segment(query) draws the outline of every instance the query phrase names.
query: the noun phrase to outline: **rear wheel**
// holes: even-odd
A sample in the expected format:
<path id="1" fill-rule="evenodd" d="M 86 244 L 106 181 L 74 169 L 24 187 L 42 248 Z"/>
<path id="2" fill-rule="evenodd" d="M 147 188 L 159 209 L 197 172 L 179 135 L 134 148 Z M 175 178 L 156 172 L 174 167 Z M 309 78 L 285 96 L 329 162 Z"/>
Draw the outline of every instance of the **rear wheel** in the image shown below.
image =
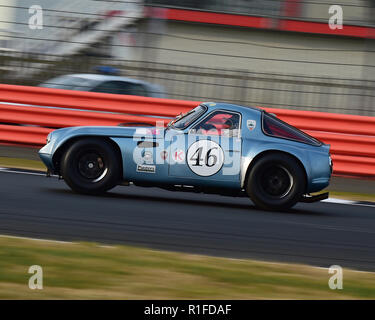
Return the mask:
<path id="1" fill-rule="evenodd" d="M 265 155 L 257 161 L 251 170 L 248 178 L 246 190 L 249 196 L 256 206 L 266 210 L 285 210 L 290 208 L 296 204 L 301 198 L 306 188 L 306 184 L 304 170 L 296 160 L 287 155 L 279 153 Z"/>
<path id="2" fill-rule="evenodd" d="M 62 158 L 61 171 L 61 175 L 69 186 L 75 191 L 79 193 L 92 194 L 100 194 L 112 188 L 118 184 L 121 176 L 121 169 L 120 160 L 117 154 L 111 145 L 104 140 L 93 138 L 86 138 L 76 142 L 68 148 Z"/>

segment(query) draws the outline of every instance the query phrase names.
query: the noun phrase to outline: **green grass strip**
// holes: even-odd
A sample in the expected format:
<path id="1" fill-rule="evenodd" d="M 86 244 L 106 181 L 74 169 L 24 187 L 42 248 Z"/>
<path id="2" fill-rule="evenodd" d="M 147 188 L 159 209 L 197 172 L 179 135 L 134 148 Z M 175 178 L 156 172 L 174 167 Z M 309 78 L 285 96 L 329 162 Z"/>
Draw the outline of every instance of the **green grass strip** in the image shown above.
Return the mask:
<path id="1" fill-rule="evenodd" d="M 22 159 L 16 158 L 0 157 L 0 167 L 25 169 L 36 170 L 41 170 L 46 171 L 46 168 L 44 164 L 40 161 L 36 160 Z"/>
<path id="2" fill-rule="evenodd" d="M 170 252 L 165 252 L 127 246 L 104 247 L 93 243 L 62 243 L 30 240 L 0 236 L 0 299 L 375 299 L 375 274 L 343 269 L 343 290 L 331 290 L 328 285 L 329 276 L 328 270 L 305 265 L 274 263 L 249 260 L 240 260 Z M 32 265 L 42 266 L 44 275 L 42 290 L 31 290 L 28 286 L 29 277 L 28 268 Z"/>

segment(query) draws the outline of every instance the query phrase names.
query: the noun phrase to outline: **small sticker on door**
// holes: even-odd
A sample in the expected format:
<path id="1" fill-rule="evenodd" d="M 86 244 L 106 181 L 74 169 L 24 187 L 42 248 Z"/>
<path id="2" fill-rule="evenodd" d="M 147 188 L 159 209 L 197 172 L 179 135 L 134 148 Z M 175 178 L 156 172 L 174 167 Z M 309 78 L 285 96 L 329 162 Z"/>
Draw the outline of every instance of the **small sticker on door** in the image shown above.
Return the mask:
<path id="1" fill-rule="evenodd" d="M 168 152 L 165 150 L 163 150 L 160 154 L 162 160 L 166 160 L 168 156 Z"/>
<path id="2" fill-rule="evenodd" d="M 247 128 L 251 131 L 253 131 L 255 129 L 256 125 L 256 120 L 247 120 Z"/>
<path id="3" fill-rule="evenodd" d="M 178 149 L 176 150 L 175 150 L 172 156 L 174 161 L 178 163 L 180 163 L 184 162 L 185 158 L 185 154 L 183 150 L 179 149 Z"/>
<path id="4" fill-rule="evenodd" d="M 136 171 L 138 172 L 149 173 L 155 173 L 156 169 L 155 165 L 142 165 L 138 164 L 137 167 Z"/>

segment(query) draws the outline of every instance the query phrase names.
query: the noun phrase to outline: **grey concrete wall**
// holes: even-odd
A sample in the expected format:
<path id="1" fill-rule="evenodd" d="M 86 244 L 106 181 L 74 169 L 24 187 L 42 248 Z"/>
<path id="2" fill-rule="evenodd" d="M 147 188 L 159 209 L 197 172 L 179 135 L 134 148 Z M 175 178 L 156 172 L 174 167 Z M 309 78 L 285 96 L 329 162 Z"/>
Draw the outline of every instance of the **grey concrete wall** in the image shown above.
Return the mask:
<path id="1" fill-rule="evenodd" d="M 9 7 L 15 5 L 15 1 L 13 0 L 3 0 L 1 1 L 0 12 L 0 48 L 4 48 L 9 49 L 11 45 L 10 44 L 12 40 L 10 31 L 12 30 L 12 24 L 6 23 L 9 21 L 13 21 L 14 17 L 15 11 L 14 9 Z"/>
<path id="2" fill-rule="evenodd" d="M 363 80 L 375 80 L 375 49 L 372 43 L 364 39 L 269 31 L 255 29 L 173 22 L 168 22 L 164 25 L 152 24 L 151 28 L 146 21 L 138 26 L 139 34 L 135 35 L 136 45 L 118 58 L 167 64 L 164 71 L 143 73 L 140 77 L 164 85 L 171 97 L 185 99 L 231 101 L 241 103 L 295 109 L 311 110 L 368 115 L 375 115 L 373 88 L 375 83 Z M 146 32 L 158 33 L 161 29 L 165 35 L 152 34 L 145 35 Z M 186 66 L 184 73 L 180 73 L 177 66 Z M 176 74 L 171 73 L 169 69 L 176 69 Z"/>
<path id="3" fill-rule="evenodd" d="M 322 21 L 328 21 L 330 15 L 328 10 L 330 6 L 335 5 L 340 5 L 343 10 L 343 20 L 344 24 L 361 25 L 368 24 L 368 19 L 370 18 L 368 12 L 369 1 L 365 0 L 330 0 L 329 2 L 319 1 L 308 1 L 303 4 L 302 10 L 300 18 L 309 20 Z"/>
<path id="4" fill-rule="evenodd" d="M 342 37 L 331 37 L 299 33 L 292 33 L 243 28 L 228 27 L 174 22 L 168 22 L 162 31 L 167 34 L 163 36 L 151 35 L 146 36 L 138 35 L 137 40 L 137 45 L 149 47 L 158 47 L 154 49 L 146 49 L 134 48 L 131 54 L 119 55 L 123 58 L 137 60 L 141 58 L 157 62 L 218 68 L 224 68 L 269 73 L 273 72 L 311 76 L 319 76 L 341 78 L 362 79 L 363 65 L 367 62 L 366 43 L 363 39 L 357 39 Z M 142 32 L 158 32 L 157 28 L 149 28 L 146 22 L 138 25 L 138 30 Z"/>

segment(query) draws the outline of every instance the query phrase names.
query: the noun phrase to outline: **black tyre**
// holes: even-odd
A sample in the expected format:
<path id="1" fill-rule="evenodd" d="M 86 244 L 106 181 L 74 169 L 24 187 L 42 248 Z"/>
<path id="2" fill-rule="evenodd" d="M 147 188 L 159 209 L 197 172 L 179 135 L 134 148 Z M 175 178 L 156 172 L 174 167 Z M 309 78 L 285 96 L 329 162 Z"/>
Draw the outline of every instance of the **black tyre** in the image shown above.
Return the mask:
<path id="1" fill-rule="evenodd" d="M 61 168 L 61 175 L 69 186 L 75 191 L 79 193 L 90 194 L 98 194 L 103 193 L 117 185 L 119 183 L 121 175 L 121 169 L 120 160 L 116 152 L 109 142 L 102 139 L 92 138 L 85 138 L 72 144 L 62 157 Z"/>
<path id="2" fill-rule="evenodd" d="M 306 185 L 304 169 L 301 166 L 295 159 L 285 154 L 277 153 L 266 155 L 256 161 L 250 172 L 247 182 L 247 186 L 246 190 L 249 196 L 255 205 L 262 209 L 275 211 L 276 210 L 287 210 L 296 204 L 301 198 L 305 191 Z"/>

